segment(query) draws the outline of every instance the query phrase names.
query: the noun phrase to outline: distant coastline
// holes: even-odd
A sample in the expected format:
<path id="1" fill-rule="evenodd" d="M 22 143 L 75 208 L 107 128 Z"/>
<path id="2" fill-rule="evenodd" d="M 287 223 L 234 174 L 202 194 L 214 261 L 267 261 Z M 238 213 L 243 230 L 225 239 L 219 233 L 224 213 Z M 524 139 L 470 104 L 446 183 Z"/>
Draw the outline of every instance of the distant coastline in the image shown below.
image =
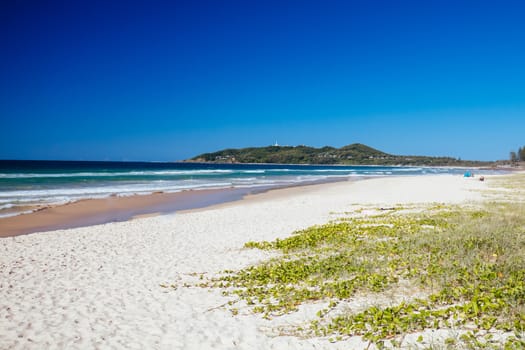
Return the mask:
<path id="1" fill-rule="evenodd" d="M 504 165 L 509 162 L 503 161 L 489 161 L 463 160 L 445 156 L 441 157 L 393 155 L 359 143 L 355 143 L 339 148 L 328 146 L 317 148 L 303 145 L 297 146 L 283 146 L 275 145 L 263 147 L 253 147 L 234 149 L 226 149 L 214 152 L 200 154 L 183 162 L 193 163 L 228 164 L 283 164 L 306 165 L 322 165 L 371 166 L 423 166 L 434 167 L 439 166 L 462 167 L 483 167 L 492 168 Z"/>

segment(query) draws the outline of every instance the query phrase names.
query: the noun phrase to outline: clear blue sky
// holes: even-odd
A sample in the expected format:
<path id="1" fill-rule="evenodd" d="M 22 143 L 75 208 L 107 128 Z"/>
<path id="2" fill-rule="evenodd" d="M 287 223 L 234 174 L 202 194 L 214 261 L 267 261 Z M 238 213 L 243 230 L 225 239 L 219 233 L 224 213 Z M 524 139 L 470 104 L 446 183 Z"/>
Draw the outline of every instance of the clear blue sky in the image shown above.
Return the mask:
<path id="1" fill-rule="evenodd" d="M 223 148 L 270 145 L 276 141 L 287 145 L 337 146 L 360 142 L 393 154 L 449 156 L 483 160 L 507 159 L 509 152 L 525 144 L 525 7 L 524 1 L 377 1 L 371 0 L 321 1 L 248 1 L 244 0 L 202 1 L 110 1 L 83 0 L 45 1 L 2 1 L 0 7 L 0 159 L 149 160 L 176 160 Z"/>

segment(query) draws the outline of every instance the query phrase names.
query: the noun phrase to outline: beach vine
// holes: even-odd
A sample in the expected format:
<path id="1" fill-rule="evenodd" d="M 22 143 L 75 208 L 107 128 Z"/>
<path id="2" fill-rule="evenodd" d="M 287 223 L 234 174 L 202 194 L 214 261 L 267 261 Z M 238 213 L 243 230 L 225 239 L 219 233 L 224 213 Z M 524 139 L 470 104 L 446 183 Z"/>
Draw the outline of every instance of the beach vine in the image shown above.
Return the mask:
<path id="1" fill-rule="evenodd" d="M 254 312 L 270 318 L 294 312 L 307 303 L 324 302 L 328 305 L 317 313 L 317 318 L 305 326 L 296 326 L 295 333 L 302 336 L 325 336 L 335 341 L 358 335 L 379 347 L 386 345 L 400 346 L 406 335 L 437 329 L 457 330 L 459 337 L 445 339 L 445 346 L 455 347 L 459 344 L 467 348 L 501 348 L 516 349 L 525 347 L 525 207 L 519 203 L 493 203 L 480 209 L 438 205 L 417 210 L 398 207 L 386 211 L 377 210 L 381 214 L 348 218 L 296 232 L 286 239 L 246 243 L 244 248 L 279 251 L 279 257 L 236 271 L 229 271 L 201 285 L 222 288 L 225 294 L 234 295 Z M 358 310 L 342 307 L 345 303 L 361 295 L 389 295 L 397 293 L 407 296 L 400 301 L 394 299 L 387 305 L 374 305 Z M 420 335 L 417 341 L 424 345 L 425 338 Z"/>

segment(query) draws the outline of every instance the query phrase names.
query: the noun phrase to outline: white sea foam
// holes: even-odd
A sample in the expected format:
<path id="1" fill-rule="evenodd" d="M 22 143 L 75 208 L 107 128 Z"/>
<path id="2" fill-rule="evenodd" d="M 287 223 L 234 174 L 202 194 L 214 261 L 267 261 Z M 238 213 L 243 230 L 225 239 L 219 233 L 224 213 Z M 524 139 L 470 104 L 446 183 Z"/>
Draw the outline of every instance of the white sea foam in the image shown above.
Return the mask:
<path id="1" fill-rule="evenodd" d="M 112 185 L 96 187 L 62 188 L 35 190 L 28 190 L 6 191 L 0 192 L 0 202 L 9 199 L 15 199 L 21 201 L 26 200 L 33 200 L 36 198 L 55 198 L 65 196 L 82 196 L 103 195 L 134 193 L 138 194 L 159 191 L 172 191 L 188 189 L 230 186 L 233 184 L 229 181 L 211 183 L 207 182 L 197 183 L 192 183 L 189 181 L 185 183 L 181 182 L 176 182 L 172 183 L 165 181 L 160 182 L 156 182 L 122 185 Z"/>
<path id="2" fill-rule="evenodd" d="M 230 174 L 234 172 L 233 170 L 213 169 L 202 169 L 200 170 L 178 170 L 156 171 L 139 171 L 117 172 L 89 172 L 67 173 L 0 173 L 0 178 L 9 179 L 34 178 L 59 178 L 82 177 L 104 177 L 127 176 L 167 176 L 174 175 L 172 176 L 181 175 L 203 175 L 226 174 Z"/>
<path id="3" fill-rule="evenodd" d="M 265 170 L 243 170 L 242 173 L 253 174 L 259 174 L 264 173 L 267 171 Z M 267 170 L 271 171 L 273 170 L 269 169 Z"/>
<path id="4" fill-rule="evenodd" d="M 4 213 L 0 213 L 0 218 L 6 218 L 15 216 L 24 214 L 28 214 L 34 212 L 33 210 L 26 210 L 24 211 L 16 212 Z"/>
<path id="5" fill-rule="evenodd" d="M 419 167 L 409 168 L 405 168 L 399 167 L 401 168 L 394 168 L 394 171 L 397 172 L 418 172 L 423 170 L 423 169 Z"/>

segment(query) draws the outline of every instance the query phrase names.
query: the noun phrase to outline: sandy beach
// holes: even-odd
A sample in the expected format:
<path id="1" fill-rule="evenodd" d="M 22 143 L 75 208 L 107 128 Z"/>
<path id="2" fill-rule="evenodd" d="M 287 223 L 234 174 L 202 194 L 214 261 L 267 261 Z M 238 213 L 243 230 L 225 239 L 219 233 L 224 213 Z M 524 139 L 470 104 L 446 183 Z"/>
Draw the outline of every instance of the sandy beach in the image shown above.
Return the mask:
<path id="1" fill-rule="evenodd" d="M 224 306 L 230 299 L 217 290 L 183 286 L 198 282 L 198 275 L 212 276 L 225 269 L 239 269 L 267 258 L 271 253 L 242 248 L 244 243 L 251 240 L 269 240 L 290 235 L 293 231 L 324 223 L 364 206 L 390 206 L 398 204 L 451 203 L 457 204 L 483 201 L 481 190 L 487 187 L 490 177 L 484 182 L 458 176 L 432 176 L 390 177 L 282 189 L 249 196 L 241 200 L 200 209 L 106 224 L 0 238 L 0 349 L 232 349 L 333 349 L 366 348 L 366 343 L 357 338 L 334 343 L 324 338 L 303 339 L 279 333 L 280 325 L 307 323 L 316 309 L 307 308 L 284 318 L 267 320 L 244 309 L 235 316 Z M 165 289 L 160 285 L 174 285 Z"/>

